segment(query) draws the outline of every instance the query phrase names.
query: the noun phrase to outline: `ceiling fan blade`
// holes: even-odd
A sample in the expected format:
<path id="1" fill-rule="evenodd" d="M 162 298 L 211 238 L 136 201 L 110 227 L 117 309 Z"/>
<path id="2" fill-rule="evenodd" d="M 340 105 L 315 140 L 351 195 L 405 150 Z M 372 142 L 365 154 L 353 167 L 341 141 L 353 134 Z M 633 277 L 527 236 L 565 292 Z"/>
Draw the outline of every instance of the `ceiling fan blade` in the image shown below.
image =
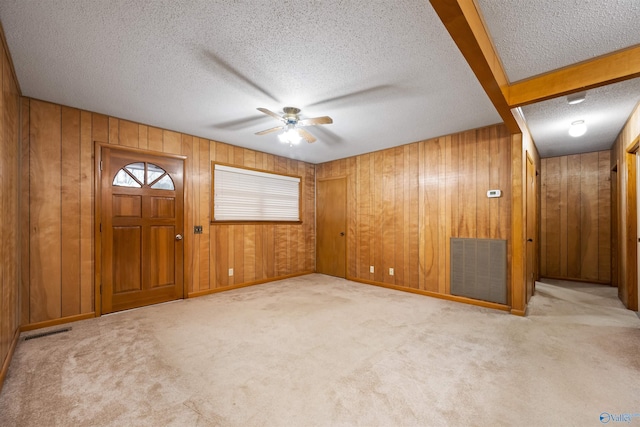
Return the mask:
<path id="1" fill-rule="evenodd" d="M 253 81 L 243 74 L 237 69 L 235 68 L 218 56 L 211 51 L 207 50 L 203 51 L 204 56 L 216 66 L 227 72 L 229 75 L 234 76 L 240 81 L 252 87 L 264 95 L 265 95 L 274 101 L 279 102 L 274 95 L 270 93 Z"/>
<path id="2" fill-rule="evenodd" d="M 319 133 L 322 140 L 325 144 L 332 145 L 341 144 L 345 142 L 343 138 L 342 138 L 332 131 L 327 127 L 321 126 L 317 126 L 319 127 L 314 128 L 314 133 Z"/>
<path id="3" fill-rule="evenodd" d="M 276 127 L 258 132 L 254 133 L 257 135 L 262 135 L 266 134 L 280 130 L 284 129 L 283 128 L 282 126 L 277 126 L 279 127 Z"/>
<path id="4" fill-rule="evenodd" d="M 356 99 L 360 104 L 364 103 L 381 102 L 390 98 L 391 97 L 397 97 L 402 91 L 402 89 L 396 86 L 390 85 L 379 85 L 376 86 L 357 91 L 327 99 L 322 100 L 305 106 L 305 108 L 326 105 L 337 106 L 352 105 Z"/>
<path id="5" fill-rule="evenodd" d="M 307 140 L 308 143 L 312 143 L 316 141 L 316 138 L 307 131 L 303 129 L 298 128 L 297 130 L 300 136 L 306 140 Z"/>
<path id="6" fill-rule="evenodd" d="M 279 121 L 284 122 L 286 121 L 279 115 L 265 108 L 257 108 L 257 110 L 262 112 L 263 113 L 273 117 Z"/>
<path id="7" fill-rule="evenodd" d="M 297 124 L 299 126 L 310 126 L 315 125 L 330 124 L 334 121 L 330 118 L 332 117 L 324 116 L 323 117 L 319 117 L 299 120 Z"/>
<path id="8" fill-rule="evenodd" d="M 265 116 L 261 115 L 256 115 L 256 116 L 239 119 L 229 121 L 211 125 L 213 128 L 220 129 L 239 129 L 248 127 L 255 123 L 264 121 L 269 120 Z"/>

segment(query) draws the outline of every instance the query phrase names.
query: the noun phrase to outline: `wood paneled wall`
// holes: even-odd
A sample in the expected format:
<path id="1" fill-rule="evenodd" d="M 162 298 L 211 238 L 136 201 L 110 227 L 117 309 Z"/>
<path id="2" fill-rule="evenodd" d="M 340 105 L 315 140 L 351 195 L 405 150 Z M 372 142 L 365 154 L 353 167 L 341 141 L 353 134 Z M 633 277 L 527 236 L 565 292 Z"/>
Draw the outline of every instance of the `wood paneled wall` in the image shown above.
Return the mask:
<path id="1" fill-rule="evenodd" d="M 185 256 L 185 278 L 190 296 L 312 271 L 315 267 L 315 169 L 314 165 L 120 119 L 26 98 L 23 124 L 28 130 L 29 138 L 24 142 L 28 155 L 23 158 L 23 172 L 28 178 L 28 204 L 23 204 L 23 217 L 29 218 L 29 232 L 22 238 L 25 245 L 22 320 L 22 324 L 41 326 L 57 319 L 92 316 L 94 309 L 94 169 L 94 141 L 159 152 L 186 155 Z M 211 161 L 302 176 L 303 224 L 256 224 L 246 225 L 210 224 Z M 193 235 L 193 225 L 203 225 L 204 234 Z M 234 268 L 234 276 L 228 276 L 228 268 Z"/>
<path id="2" fill-rule="evenodd" d="M 0 265 L 0 387 L 1 389 L 19 333 L 19 297 L 20 269 L 20 219 L 19 215 L 20 197 L 19 187 L 20 183 L 20 92 L 2 32 L 0 27 L 0 85 L 2 92 L 0 100 L 0 236 L 2 261 Z"/>
<path id="3" fill-rule="evenodd" d="M 618 267 L 614 269 L 618 275 L 617 280 L 620 298 L 627 308 L 638 311 L 637 254 L 637 241 L 638 237 L 637 216 L 637 208 L 636 204 L 637 196 L 636 174 L 640 171 L 636 171 L 636 158 L 634 153 L 640 141 L 640 104 L 638 104 L 617 138 L 612 149 L 611 168 L 616 170 L 617 183 L 615 183 L 617 203 L 615 211 L 616 217 L 612 219 L 615 223 L 616 236 L 613 237 L 616 243 L 615 260 Z"/>
<path id="4" fill-rule="evenodd" d="M 506 239 L 511 242 L 511 137 L 504 125 L 497 125 L 317 165 L 317 179 L 347 176 L 348 209 L 347 218 L 347 278 L 444 295 L 450 295 L 450 237 Z M 490 199 L 485 195 L 488 189 L 502 189 L 502 197 Z M 396 271 L 394 276 L 388 274 L 391 266 Z M 369 266 L 375 266 L 375 273 L 369 273 Z"/>
<path id="5" fill-rule="evenodd" d="M 542 159 L 541 252 L 541 275 L 545 277 L 585 280 L 609 284 L 611 280 L 611 211 L 610 150 L 597 152 Z"/>

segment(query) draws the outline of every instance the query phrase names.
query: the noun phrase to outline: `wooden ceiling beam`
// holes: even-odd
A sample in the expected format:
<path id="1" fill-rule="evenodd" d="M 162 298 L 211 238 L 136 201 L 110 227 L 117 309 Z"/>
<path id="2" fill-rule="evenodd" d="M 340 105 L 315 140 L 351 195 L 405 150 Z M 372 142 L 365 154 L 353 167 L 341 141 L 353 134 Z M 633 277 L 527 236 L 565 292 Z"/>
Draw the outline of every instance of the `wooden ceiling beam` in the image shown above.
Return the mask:
<path id="1" fill-rule="evenodd" d="M 640 45 L 628 48 L 552 71 L 508 85 L 504 91 L 509 107 L 517 107 L 606 85 L 634 78 L 640 77 Z"/>
<path id="2" fill-rule="evenodd" d="M 508 88 L 508 79 L 486 29 L 480 14 L 473 0 L 430 0 L 431 4 L 466 60 L 509 130 L 513 134 L 522 132 L 511 110 L 504 93 Z"/>

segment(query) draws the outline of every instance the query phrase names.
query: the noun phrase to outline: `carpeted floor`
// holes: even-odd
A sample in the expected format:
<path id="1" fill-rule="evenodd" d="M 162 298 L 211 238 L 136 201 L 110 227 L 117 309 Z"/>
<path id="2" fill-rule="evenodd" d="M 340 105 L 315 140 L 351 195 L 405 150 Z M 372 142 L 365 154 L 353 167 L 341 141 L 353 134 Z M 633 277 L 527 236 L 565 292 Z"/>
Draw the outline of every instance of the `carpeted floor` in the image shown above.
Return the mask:
<path id="1" fill-rule="evenodd" d="M 598 426 L 601 413 L 639 415 L 625 425 L 640 425 L 640 320 L 617 300 L 615 288 L 565 282 L 538 283 L 526 319 L 497 311 L 380 288 L 315 274 L 208 296 L 139 309 L 71 324 L 70 332 L 19 342 L 0 399 L 0 426 L 352 426 L 515 426 Z"/>

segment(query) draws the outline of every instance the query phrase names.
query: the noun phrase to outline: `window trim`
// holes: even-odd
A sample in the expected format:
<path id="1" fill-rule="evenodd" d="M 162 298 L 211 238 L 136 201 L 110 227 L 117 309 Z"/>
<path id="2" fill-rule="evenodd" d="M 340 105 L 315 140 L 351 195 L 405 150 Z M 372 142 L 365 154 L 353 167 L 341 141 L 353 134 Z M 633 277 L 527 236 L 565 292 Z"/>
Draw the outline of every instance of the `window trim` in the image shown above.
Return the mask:
<path id="1" fill-rule="evenodd" d="M 245 225 L 260 224 L 302 224 L 303 212 L 303 176 L 276 172 L 274 171 L 242 166 L 216 161 L 211 161 L 211 176 L 210 203 L 211 216 L 210 224 L 241 224 Z M 298 220 L 238 220 L 215 220 L 215 173 L 216 165 L 242 170 L 257 172 L 271 175 L 295 178 L 299 180 L 298 185 Z"/>

